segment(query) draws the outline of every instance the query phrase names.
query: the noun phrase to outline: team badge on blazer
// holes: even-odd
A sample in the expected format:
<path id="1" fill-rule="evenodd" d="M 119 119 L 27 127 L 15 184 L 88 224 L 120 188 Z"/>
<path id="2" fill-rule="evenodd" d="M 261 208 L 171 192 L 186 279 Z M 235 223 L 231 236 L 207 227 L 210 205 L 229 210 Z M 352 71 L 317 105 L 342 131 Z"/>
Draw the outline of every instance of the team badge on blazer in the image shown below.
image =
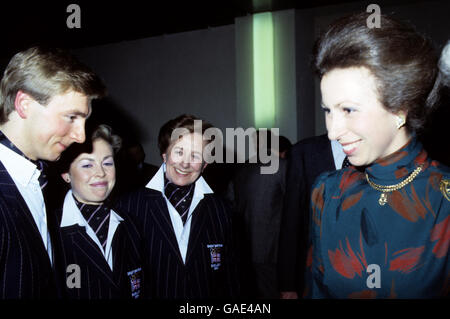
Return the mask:
<path id="1" fill-rule="evenodd" d="M 211 268 L 215 269 L 213 270 L 218 270 L 221 264 L 221 252 L 223 245 L 221 244 L 210 244 L 206 246 L 208 247 L 210 251 L 211 261 Z"/>
<path id="2" fill-rule="evenodd" d="M 140 293 L 141 281 L 141 268 L 138 268 L 136 269 L 126 273 L 129 277 L 130 281 L 131 291 L 132 297 L 136 299 L 139 298 Z"/>

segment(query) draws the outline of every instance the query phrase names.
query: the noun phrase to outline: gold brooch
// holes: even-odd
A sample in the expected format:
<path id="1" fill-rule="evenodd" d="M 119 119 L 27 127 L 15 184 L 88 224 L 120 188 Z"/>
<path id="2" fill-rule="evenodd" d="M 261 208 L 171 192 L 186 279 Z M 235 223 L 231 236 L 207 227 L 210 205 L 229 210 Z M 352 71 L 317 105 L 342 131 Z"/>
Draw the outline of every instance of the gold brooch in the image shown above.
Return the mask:
<path id="1" fill-rule="evenodd" d="M 387 202 L 387 194 L 394 191 L 402 188 L 413 181 L 417 175 L 421 172 L 423 165 L 423 164 L 419 166 L 412 172 L 412 173 L 401 182 L 394 185 L 386 185 L 386 186 L 373 183 L 369 178 L 367 172 L 365 173 L 366 179 L 369 185 L 373 188 L 381 192 L 382 192 L 378 201 L 379 205 L 384 206 Z M 447 193 L 448 191 L 448 184 L 447 182 Z M 442 189 L 442 181 L 441 183 L 441 191 Z M 448 196 L 447 199 L 449 198 Z"/>
<path id="2" fill-rule="evenodd" d="M 450 180 L 444 179 L 442 179 L 440 183 L 440 189 L 445 198 L 449 201 L 450 201 Z"/>

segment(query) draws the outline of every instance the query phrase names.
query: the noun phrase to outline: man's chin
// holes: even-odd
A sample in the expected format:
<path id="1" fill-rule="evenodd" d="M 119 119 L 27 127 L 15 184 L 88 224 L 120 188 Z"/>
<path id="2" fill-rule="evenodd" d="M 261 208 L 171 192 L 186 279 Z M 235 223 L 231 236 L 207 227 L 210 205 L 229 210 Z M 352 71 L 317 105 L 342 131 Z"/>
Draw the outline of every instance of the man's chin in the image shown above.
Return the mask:
<path id="1" fill-rule="evenodd" d="M 58 161 L 61 157 L 61 153 L 56 153 L 58 154 L 50 154 L 46 156 L 44 157 L 46 158 L 41 158 L 39 159 L 49 161 L 53 162 Z"/>

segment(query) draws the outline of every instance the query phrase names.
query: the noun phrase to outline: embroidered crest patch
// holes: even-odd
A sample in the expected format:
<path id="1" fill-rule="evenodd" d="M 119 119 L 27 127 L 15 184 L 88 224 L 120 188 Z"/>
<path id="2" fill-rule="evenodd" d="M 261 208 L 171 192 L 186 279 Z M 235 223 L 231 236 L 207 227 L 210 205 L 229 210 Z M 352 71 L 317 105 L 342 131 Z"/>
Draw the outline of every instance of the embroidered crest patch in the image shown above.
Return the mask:
<path id="1" fill-rule="evenodd" d="M 208 247 L 210 251 L 211 263 L 211 268 L 215 269 L 213 270 L 218 270 L 221 264 L 222 258 L 221 253 L 223 245 L 221 244 L 211 244 L 206 246 Z"/>
<path id="2" fill-rule="evenodd" d="M 131 292 L 132 298 L 136 299 L 139 298 L 140 293 L 141 281 L 141 268 L 137 268 L 137 269 L 127 272 L 127 276 L 128 275 L 130 280 Z"/>

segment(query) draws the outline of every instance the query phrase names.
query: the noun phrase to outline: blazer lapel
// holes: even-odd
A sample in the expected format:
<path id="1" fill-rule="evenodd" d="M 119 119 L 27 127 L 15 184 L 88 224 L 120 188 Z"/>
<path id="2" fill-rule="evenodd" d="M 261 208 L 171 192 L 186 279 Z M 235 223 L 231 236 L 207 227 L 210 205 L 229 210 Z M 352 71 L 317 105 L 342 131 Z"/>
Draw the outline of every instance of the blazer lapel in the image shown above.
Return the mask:
<path id="1" fill-rule="evenodd" d="M 9 211 L 13 212 L 16 216 L 16 220 L 22 225 L 24 230 L 29 233 L 29 235 L 34 237 L 32 240 L 34 244 L 38 249 L 42 250 L 42 254 L 48 255 L 46 249 L 39 231 L 35 221 L 25 201 L 19 191 L 17 187 L 9 174 L 0 161 L 0 180 L 1 192 L 4 197 L 8 202 Z M 50 259 L 48 258 L 49 266 L 50 264 Z"/>
<path id="2" fill-rule="evenodd" d="M 113 257 L 113 265 L 114 273 L 120 273 L 123 265 L 125 248 L 126 250 L 125 243 L 122 237 L 121 225 L 118 225 L 118 226 L 114 234 L 113 240 L 112 241 L 111 246 Z"/>
<path id="3" fill-rule="evenodd" d="M 177 255 L 182 263 L 183 263 L 181 255 L 173 226 L 171 221 L 167 204 L 164 198 L 160 193 L 153 198 L 154 200 L 155 206 L 151 209 L 152 217 L 154 221 L 158 226 L 169 245 L 174 251 Z"/>
<path id="4" fill-rule="evenodd" d="M 123 274 L 131 269 L 123 269 L 127 266 L 125 263 L 128 258 L 125 254 L 130 247 L 127 247 L 128 244 L 131 244 L 127 241 L 126 234 L 128 231 L 124 222 L 121 222 L 118 226 L 114 234 L 113 240 L 111 246 L 112 251 L 113 255 L 113 267 L 114 271 L 113 274 L 116 282 L 121 286 L 123 277 L 124 278 Z"/>
<path id="5" fill-rule="evenodd" d="M 116 282 L 114 281 L 113 274 L 104 256 L 97 245 L 90 237 L 86 232 L 85 228 L 78 225 L 73 225 L 66 227 L 61 227 L 61 233 L 63 237 L 63 240 L 69 240 L 74 246 L 74 248 L 87 258 L 96 269 L 109 281 L 116 286 Z"/>
<path id="6" fill-rule="evenodd" d="M 206 196 L 199 202 L 192 215 L 192 220 L 189 239 L 188 247 L 186 255 L 186 264 L 188 263 L 190 255 L 194 251 L 201 234 L 203 233 L 203 229 L 206 223 L 207 219 L 207 215 L 204 208 L 206 200 L 207 202 L 208 195 L 204 195 Z"/>

